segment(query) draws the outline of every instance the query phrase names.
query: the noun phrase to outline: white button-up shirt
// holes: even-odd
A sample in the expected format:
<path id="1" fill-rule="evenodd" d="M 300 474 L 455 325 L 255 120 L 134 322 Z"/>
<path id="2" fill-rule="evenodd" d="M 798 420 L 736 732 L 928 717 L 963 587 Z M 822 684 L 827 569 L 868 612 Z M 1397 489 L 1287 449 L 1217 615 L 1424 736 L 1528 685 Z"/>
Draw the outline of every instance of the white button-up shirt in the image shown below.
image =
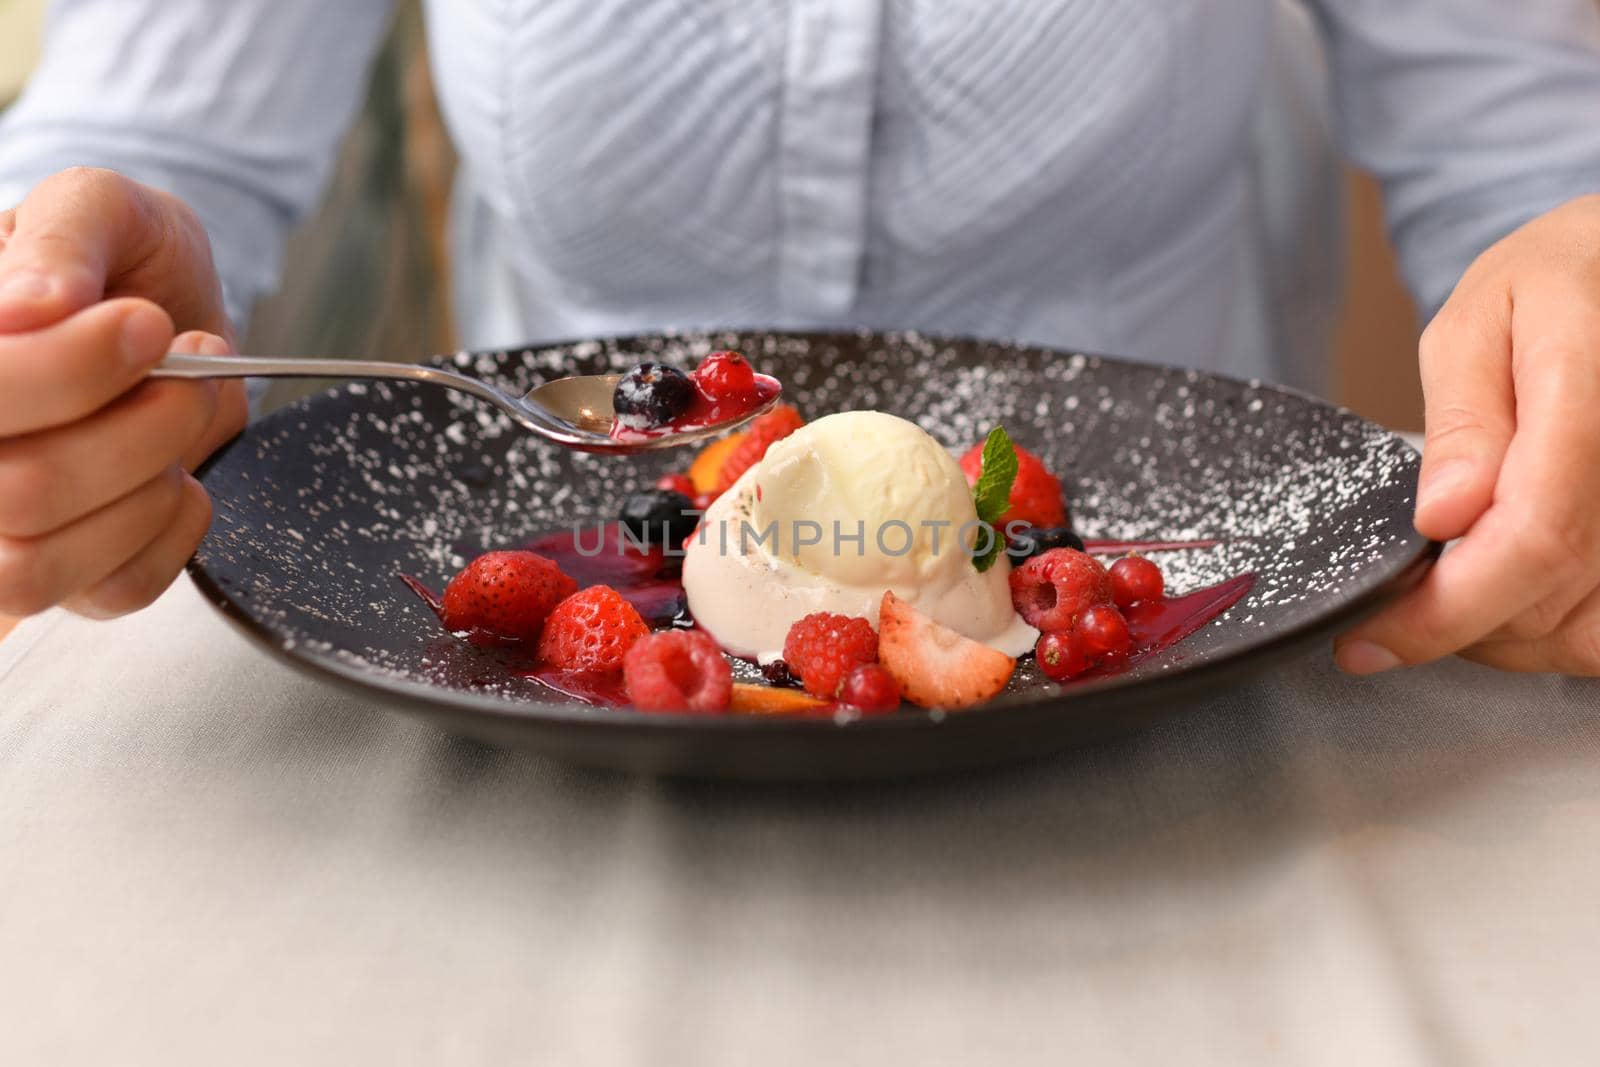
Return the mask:
<path id="1" fill-rule="evenodd" d="M 1299 10 L 1278 0 L 433 0 L 425 6 L 441 103 L 463 159 L 455 224 L 458 299 L 466 342 L 477 346 L 685 325 L 915 328 L 1039 341 L 1317 385 L 1315 343 L 1337 276 L 1324 213 L 1306 210 L 1305 189 L 1332 189 L 1327 158 L 1316 154 L 1322 72 L 1316 50 L 1297 50 L 1297 28 L 1316 28 L 1330 70 L 1332 127 L 1344 149 L 1382 178 L 1406 274 L 1424 306 L 1437 305 L 1475 254 L 1528 218 L 1600 186 L 1600 12 L 1591 0 L 1315 0 Z M 0 124 L 0 202 L 14 201 L 40 176 L 79 162 L 113 167 L 185 197 L 207 221 L 234 314 L 275 283 L 284 235 L 316 202 L 389 16 L 392 0 L 57 0 L 42 64 L 27 94 Z"/>

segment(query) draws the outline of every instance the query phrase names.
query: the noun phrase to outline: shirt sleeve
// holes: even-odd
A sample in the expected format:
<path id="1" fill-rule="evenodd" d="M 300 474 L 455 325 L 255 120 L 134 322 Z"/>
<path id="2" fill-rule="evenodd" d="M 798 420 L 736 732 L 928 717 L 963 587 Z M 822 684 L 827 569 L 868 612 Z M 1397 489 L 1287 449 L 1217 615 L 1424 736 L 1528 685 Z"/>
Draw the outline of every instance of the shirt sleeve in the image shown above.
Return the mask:
<path id="1" fill-rule="evenodd" d="M 255 299 L 276 286 L 287 232 L 317 203 L 330 172 L 338 144 L 362 97 L 367 73 L 391 15 L 391 0 L 54 0 L 47 18 L 42 59 L 20 100 L 0 118 L 0 206 L 14 206 L 39 179 L 76 164 L 107 167 L 178 196 L 198 213 L 209 233 L 230 316 L 241 328 Z"/>
<path id="2" fill-rule="evenodd" d="M 1523 223 L 1577 196 L 1600 191 L 1600 6 L 1592 0 L 1311 0 L 1327 41 L 1333 75 L 1337 130 L 1347 153 L 1384 183 L 1389 225 L 1409 285 L 1425 312 L 1436 311 L 1475 257 Z"/>

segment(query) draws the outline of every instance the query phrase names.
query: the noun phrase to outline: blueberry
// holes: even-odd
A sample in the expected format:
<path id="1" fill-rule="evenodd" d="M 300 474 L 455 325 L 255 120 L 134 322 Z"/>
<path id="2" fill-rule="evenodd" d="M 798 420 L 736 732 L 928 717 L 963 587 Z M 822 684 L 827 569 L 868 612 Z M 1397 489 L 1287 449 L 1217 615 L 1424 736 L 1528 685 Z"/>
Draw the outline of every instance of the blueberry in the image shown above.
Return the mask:
<path id="1" fill-rule="evenodd" d="M 635 492 L 625 500 L 618 518 L 637 541 L 651 547 L 679 547 L 694 531 L 698 523 L 698 515 L 690 498 L 676 491 L 657 489 Z"/>
<path id="2" fill-rule="evenodd" d="M 761 667 L 761 672 L 765 679 L 773 686 L 783 688 L 801 688 L 801 683 L 796 679 L 785 661 L 781 659 L 777 659 Z"/>
<path id="3" fill-rule="evenodd" d="M 656 362 L 644 362 L 630 370 L 620 379 L 614 393 L 613 406 L 615 415 L 624 426 L 637 430 L 658 428 L 669 424 L 687 411 L 696 396 L 696 388 L 688 376 L 676 368 Z"/>
<path id="4" fill-rule="evenodd" d="M 1039 528 L 1029 527 L 1019 532 L 1008 545 L 1007 553 L 1013 565 L 1019 565 L 1032 557 L 1057 548 L 1069 548 L 1083 552 L 1084 544 L 1080 537 L 1069 527 Z"/>

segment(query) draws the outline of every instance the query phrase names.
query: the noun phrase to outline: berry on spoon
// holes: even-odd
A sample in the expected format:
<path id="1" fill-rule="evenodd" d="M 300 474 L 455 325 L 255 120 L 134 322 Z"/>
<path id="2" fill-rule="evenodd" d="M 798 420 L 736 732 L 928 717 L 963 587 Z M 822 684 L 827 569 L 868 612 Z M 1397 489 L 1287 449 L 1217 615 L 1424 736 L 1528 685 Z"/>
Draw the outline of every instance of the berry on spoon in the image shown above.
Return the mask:
<path id="1" fill-rule="evenodd" d="M 667 426 L 688 411 L 696 397 L 696 386 L 681 370 L 662 363 L 648 361 L 631 368 L 618 382 L 613 397 L 613 412 L 618 423 L 630 430 L 649 430 Z"/>
<path id="2" fill-rule="evenodd" d="M 710 354 L 699 364 L 690 377 L 704 396 L 714 401 L 751 399 L 757 395 L 755 372 L 741 354 L 735 351 L 718 351 Z"/>

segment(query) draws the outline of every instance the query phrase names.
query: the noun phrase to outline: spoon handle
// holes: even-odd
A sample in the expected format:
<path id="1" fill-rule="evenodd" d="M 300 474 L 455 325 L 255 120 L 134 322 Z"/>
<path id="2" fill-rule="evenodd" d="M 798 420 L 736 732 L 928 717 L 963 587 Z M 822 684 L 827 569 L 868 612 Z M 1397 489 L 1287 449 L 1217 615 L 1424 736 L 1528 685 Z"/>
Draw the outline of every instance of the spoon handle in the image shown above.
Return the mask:
<path id="1" fill-rule="evenodd" d="M 454 383 L 455 379 L 468 380 L 453 372 L 410 364 L 332 359 L 283 358 L 243 356 L 204 356 L 171 352 L 151 372 L 151 377 L 194 379 L 257 377 L 406 380 L 443 383 L 447 379 Z"/>
<path id="2" fill-rule="evenodd" d="M 453 371 L 429 366 L 373 361 L 235 356 L 204 356 L 172 352 L 150 372 L 151 377 L 193 379 L 252 377 L 271 377 L 409 381 L 442 386 L 480 398 L 502 409 L 533 430 L 558 439 L 570 436 L 569 431 L 540 410 L 524 404 L 481 381 Z"/>

